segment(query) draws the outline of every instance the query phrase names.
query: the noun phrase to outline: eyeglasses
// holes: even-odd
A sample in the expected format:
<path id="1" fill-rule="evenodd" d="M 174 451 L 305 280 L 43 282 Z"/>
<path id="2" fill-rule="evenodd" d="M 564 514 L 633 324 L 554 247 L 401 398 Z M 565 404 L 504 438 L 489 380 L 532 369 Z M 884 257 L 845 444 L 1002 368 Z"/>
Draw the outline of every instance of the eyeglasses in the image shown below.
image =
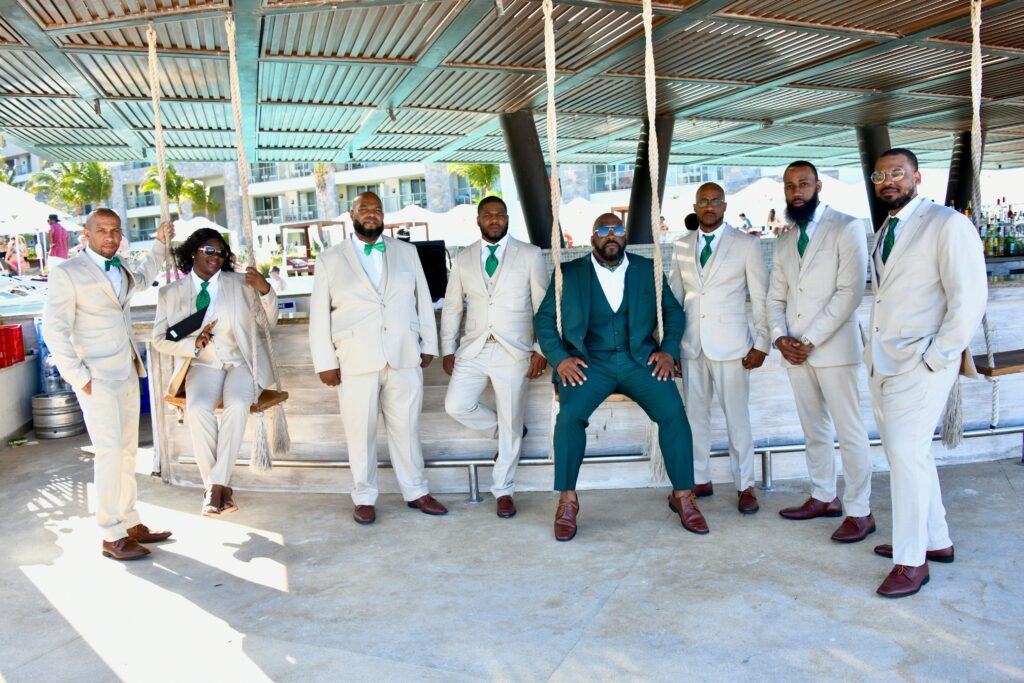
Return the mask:
<path id="1" fill-rule="evenodd" d="M 596 236 L 604 238 L 614 234 L 614 236 L 620 237 L 625 235 L 625 227 L 620 225 L 618 226 L 601 226 L 594 228 L 594 233 Z"/>
<path id="2" fill-rule="evenodd" d="M 208 256 L 217 256 L 222 259 L 226 259 L 228 255 L 228 251 L 225 249 L 218 248 L 210 246 L 202 246 L 198 251 Z"/>
<path id="3" fill-rule="evenodd" d="M 725 200 L 720 198 L 710 199 L 701 199 L 695 202 L 695 205 L 702 208 L 706 208 L 710 206 L 720 207 L 726 204 Z"/>
<path id="4" fill-rule="evenodd" d="M 880 171 L 873 172 L 870 176 L 870 180 L 875 184 L 880 184 L 884 183 L 887 177 L 891 178 L 894 182 L 898 182 L 906 176 L 906 171 L 901 167 L 897 167 L 888 172 Z"/>

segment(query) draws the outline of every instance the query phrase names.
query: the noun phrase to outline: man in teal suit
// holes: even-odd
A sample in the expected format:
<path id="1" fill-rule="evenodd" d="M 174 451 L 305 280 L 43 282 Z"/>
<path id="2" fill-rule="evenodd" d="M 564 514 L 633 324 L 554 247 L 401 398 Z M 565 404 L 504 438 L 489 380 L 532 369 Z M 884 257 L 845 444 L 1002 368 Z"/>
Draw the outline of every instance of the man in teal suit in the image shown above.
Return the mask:
<path id="1" fill-rule="evenodd" d="M 662 302 L 664 337 L 660 345 L 654 337 L 657 326 L 653 261 L 637 255 L 625 255 L 625 228 L 615 214 L 603 214 L 594 223 L 592 255 L 562 265 L 562 336 L 557 331 L 554 287 L 552 283 L 535 317 L 535 332 L 543 353 L 552 367 L 560 402 L 554 436 L 555 464 L 555 489 L 561 492 L 555 520 L 555 539 L 568 542 L 576 535 L 579 505 L 575 489 L 586 446 L 586 428 L 592 412 L 612 393 L 622 393 L 634 400 L 659 427 L 659 441 L 673 490 L 668 502 L 687 530 L 704 535 L 709 530 L 692 494 L 693 470 L 691 435 L 681 398 L 672 380 L 685 324 L 684 313 L 663 278 Z"/>

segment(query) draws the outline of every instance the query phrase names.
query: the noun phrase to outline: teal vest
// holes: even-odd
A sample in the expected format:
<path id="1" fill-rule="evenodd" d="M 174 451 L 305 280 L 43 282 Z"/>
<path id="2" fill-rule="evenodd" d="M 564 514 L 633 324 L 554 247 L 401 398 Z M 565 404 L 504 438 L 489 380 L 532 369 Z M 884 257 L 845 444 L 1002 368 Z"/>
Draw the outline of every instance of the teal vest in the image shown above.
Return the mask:
<path id="1" fill-rule="evenodd" d="M 628 298 L 624 289 L 622 302 L 618 311 L 612 311 L 596 274 L 593 272 L 590 290 L 590 311 L 587 332 L 583 342 L 589 352 L 629 352 L 628 312 Z"/>

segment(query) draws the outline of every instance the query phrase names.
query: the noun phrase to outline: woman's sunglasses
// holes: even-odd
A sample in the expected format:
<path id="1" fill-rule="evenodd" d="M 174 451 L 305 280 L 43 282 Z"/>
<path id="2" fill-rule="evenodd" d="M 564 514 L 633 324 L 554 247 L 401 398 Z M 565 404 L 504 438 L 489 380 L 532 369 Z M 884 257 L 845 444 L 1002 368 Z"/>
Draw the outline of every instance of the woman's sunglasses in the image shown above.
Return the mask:
<path id="1" fill-rule="evenodd" d="M 218 248 L 210 246 L 201 246 L 198 251 L 208 256 L 216 256 L 222 259 L 226 259 L 228 255 L 228 251 L 226 249 Z"/>

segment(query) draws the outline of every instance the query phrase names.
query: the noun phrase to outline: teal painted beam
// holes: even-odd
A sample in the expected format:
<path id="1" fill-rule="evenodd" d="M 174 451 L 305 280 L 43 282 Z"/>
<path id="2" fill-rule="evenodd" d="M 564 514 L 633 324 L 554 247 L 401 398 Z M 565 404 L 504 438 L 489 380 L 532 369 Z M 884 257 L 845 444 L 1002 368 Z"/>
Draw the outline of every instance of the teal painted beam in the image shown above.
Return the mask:
<path id="1" fill-rule="evenodd" d="M 418 59 L 415 66 L 405 75 L 382 106 L 368 117 L 350 142 L 346 151 L 337 161 L 343 161 L 367 144 L 376 133 L 377 129 L 389 118 L 389 110 L 394 111 L 403 105 L 411 94 L 441 65 L 447 57 L 488 15 L 495 7 L 493 0 L 470 0 L 467 4 L 429 46 Z"/>
<path id="2" fill-rule="evenodd" d="M 465 148 L 474 142 L 492 133 L 500 130 L 500 121 L 497 115 L 489 119 L 489 120 L 458 139 L 436 151 L 428 155 L 422 159 L 422 163 L 434 163 L 440 161 L 448 154 L 457 150 Z"/>
<path id="3" fill-rule="evenodd" d="M 235 0 L 233 4 L 233 14 L 236 30 L 236 52 L 241 103 L 243 138 L 247 160 L 251 163 L 259 161 L 259 154 L 257 133 L 258 127 L 258 71 L 261 52 L 262 25 L 261 0 Z"/>
<path id="4" fill-rule="evenodd" d="M 28 46 L 35 50 L 41 60 L 58 73 L 67 81 L 77 96 L 89 104 L 99 103 L 98 114 L 124 142 L 126 146 L 145 152 L 149 149 L 141 136 L 132 130 L 128 122 L 112 107 L 103 106 L 103 95 L 79 69 L 72 60 L 59 49 L 23 6 L 16 0 L 0 0 L 0 14 L 12 27 Z"/>
<path id="5" fill-rule="evenodd" d="M 212 10 L 202 6 L 181 8 L 170 10 L 160 10 L 138 14 L 134 14 L 128 17 L 118 17 L 107 19 L 97 19 L 44 30 L 47 36 L 77 35 L 85 32 L 144 27 L 147 23 L 160 24 L 178 22 L 186 20 L 196 20 L 210 18 L 223 18 L 226 11 L 222 8 Z"/>
<path id="6" fill-rule="evenodd" d="M 43 147 L 28 141 L 18 135 L 17 130 L 5 127 L 0 127 L 0 135 L 2 135 L 8 140 L 13 142 L 26 151 L 48 160 L 54 160 L 54 157 L 46 151 Z"/>

